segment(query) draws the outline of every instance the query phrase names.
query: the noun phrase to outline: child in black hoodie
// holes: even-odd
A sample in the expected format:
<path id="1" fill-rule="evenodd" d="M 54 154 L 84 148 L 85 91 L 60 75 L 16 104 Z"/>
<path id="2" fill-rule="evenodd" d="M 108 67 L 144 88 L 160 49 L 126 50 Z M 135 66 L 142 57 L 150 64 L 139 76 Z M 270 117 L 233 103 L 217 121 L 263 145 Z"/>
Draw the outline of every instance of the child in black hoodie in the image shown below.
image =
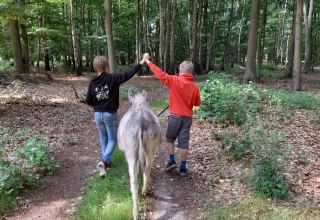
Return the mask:
<path id="1" fill-rule="evenodd" d="M 118 128 L 117 111 L 119 107 L 119 86 L 124 83 L 134 76 L 142 67 L 147 57 L 143 57 L 139 64 L 137 64 L 127 71 L 123 73 L 109 73 L 109 64 L 107 60 L 104 56 L 97 56 L 93 62 L 93 66 L 98 75 L 96 76 L 90 81 L 86 97 L 86 103 L 94 107 L 94 118 L 98 128 L 100 136 L 100 142 L 102 157 L 101 161 L 98 163 L 97 167 L 100 171 L 99 178 L 104 178 L 106 174 L 106 169 L 110 167 L 111 163 L 111 159 L 117 140 L 117 130 Z"/>

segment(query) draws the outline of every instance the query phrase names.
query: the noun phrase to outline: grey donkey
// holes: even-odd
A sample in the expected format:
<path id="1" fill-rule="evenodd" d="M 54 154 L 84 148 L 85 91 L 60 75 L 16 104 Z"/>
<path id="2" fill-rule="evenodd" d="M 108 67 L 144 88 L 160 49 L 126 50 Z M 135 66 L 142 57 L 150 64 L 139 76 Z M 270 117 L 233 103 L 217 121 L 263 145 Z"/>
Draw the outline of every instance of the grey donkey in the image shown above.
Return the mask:
<path id="1" fill-rule="evenodd" d="M 161 132 L 159 119 L 155 115 L 146 102 L 146 92 L 144 89 L 142 93 L 135 95 L 134 96 L 130 90 L 128 92 L 128 98 L 132 105 L 120 121 L 118 132 L 118 140 L 119 148 L 124 151 L 128 165 L 133 203 L 133 214 L 134 220 L 139 219 L 138 196 L 138 180 L 139 166 L 143 172 L 143 182 L 142 195 L 147 195 L 150 179 L 150 172 L 154 162 L 155 157 L 161 143 Z"/>

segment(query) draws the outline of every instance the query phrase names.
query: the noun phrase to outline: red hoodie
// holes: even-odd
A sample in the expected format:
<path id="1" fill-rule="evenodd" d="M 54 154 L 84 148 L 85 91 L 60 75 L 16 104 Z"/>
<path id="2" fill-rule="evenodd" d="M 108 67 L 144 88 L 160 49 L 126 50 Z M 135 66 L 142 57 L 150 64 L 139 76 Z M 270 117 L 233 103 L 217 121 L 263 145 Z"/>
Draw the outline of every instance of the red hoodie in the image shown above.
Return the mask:
<path id="1" fill-rule="evenodd" d="M 201 102 L 200 93 L 197 84 L 193 82 L 193 75 L 188 73 L 183 73 L 179 76 L 173 75 L 169 75 L 163 71 L 157 66 L 150 62 L 148 65 L 151 70 L 160 81 L 169 88 L 169 113 L 177 115 L 187 117 L 192 117 L 193 113 L 193 106 L 200 106 Z"/>

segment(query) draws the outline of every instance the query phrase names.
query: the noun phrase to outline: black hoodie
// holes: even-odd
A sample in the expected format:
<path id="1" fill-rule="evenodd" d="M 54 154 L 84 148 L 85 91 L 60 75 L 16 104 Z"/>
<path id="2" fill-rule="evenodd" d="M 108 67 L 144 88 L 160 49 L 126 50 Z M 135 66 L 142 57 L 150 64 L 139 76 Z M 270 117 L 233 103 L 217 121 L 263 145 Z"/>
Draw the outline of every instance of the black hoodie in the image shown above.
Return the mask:
<path id="1" fill-rule="evenodd" d="M 119 107 L 119 88 L 121 84 L 122 84 L 131 78 L 141 69 L 142 65 L 141 64 L 137 64 L 127 71 L 123 73 L 108 73 L 104 72 L 97 76 L 96 76 L 90 81 L 86 97 L 87 104 L 92 105 L 95 112 L 111 112 L 116 113 Z"/>

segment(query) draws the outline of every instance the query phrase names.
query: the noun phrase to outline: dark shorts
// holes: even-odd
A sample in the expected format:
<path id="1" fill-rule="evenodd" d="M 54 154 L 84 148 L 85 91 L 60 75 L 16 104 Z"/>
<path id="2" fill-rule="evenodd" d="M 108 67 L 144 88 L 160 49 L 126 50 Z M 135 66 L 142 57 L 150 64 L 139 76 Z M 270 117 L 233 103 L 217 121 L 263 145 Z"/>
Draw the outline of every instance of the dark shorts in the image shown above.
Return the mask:
<path id="1" fill-rule="evenodd" d="M 166 136 L 166 139 L 168 143 L 174 143 L 178 136 L 178 147 L 182 149 L 188 149 L 189 147 L 189 138 L 190 130 L 192 123 L 192 118 L 185 117 L 174 115 L 169 115 L 168 118 L 168 124 Z"/>

